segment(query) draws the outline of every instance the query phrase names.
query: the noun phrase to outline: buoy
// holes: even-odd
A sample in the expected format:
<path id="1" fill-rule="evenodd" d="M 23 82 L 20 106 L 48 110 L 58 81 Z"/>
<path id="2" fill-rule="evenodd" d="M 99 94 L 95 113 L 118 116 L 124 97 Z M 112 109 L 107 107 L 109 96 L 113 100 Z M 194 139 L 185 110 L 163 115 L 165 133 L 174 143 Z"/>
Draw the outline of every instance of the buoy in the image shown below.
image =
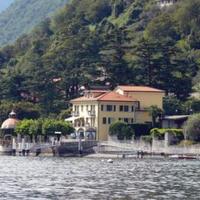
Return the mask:
<path id="1" fill-rule="evenodd" d="M 109 163 L 113 163 L 113 160 L 112 159 L 108 159 L 107 162 Z"/>

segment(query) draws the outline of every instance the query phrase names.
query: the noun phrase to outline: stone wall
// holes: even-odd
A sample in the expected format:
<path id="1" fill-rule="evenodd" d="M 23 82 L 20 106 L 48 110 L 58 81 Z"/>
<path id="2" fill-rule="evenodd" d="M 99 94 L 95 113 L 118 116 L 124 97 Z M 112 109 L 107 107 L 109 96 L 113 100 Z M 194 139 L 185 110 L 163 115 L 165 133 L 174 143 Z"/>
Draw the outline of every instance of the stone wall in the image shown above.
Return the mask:
<path id="1" fill-rule="evenodd" d="M 168 142 L 169 137 L 165 137 L 165 140 L 159 140 L 153 139 L 152 143 L 150 143 L 140 140 L 126 140 L 120 141 L 115 138 L 109 138 L 109 140 L 104 142 L 101 142 L 99 145 L 98 150 L 104 152 L 109 151 L 107 152 L 126 151 L 133 151 L 131 152 L 144 151 L 150 153 L 162 154 L 160 153 L 168 154 L 196 154 L 200 155 L 200 144 L 188 146 L 170 145 L 169 144 L 169 140 Z"/>

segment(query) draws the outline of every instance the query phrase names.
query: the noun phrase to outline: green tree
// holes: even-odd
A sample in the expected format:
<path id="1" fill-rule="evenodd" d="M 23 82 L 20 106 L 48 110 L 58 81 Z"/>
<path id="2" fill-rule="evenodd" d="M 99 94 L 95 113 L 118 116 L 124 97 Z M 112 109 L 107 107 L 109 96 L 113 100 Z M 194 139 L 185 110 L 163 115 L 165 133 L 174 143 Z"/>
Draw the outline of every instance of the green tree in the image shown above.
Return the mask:
<path id="1" fill-rule="evenodd" d="M 162 115 L 163 112 L 162 109 L 155 105 L 150 106 L 149 109 L 148 107 L 149 113 L 152 117 L 152 127 L 156 127 L 157 119 L 159 118 L 160 119 Z"/>
<path id="2" fill-rule="evenodd" d="M 175 115 L 184 114 L 184 106 L 182 102 L 179 99 L 178 100 L 176 96 L 166 96 L 165 98 L 164 96 L 163 103 L 164 114 L 167 115 Z"/>
<path id="3" fill-rule="evenodd" d="M 68 135 L 72 133 L 73 131 L 74 133 L 74 129 L 69 123 L 59 120 L 45 119 L 47 120 L 44 120 L 43 124 L 42 131 L 44 135 L 54 135 L 56 131 L 57 132 L 61 132 L 64 135 Z"/>
<path id="4" fill-rule="evenodd" d="M 16 127 L 15 131 L 18 135 L 19 134 L 23 136 L 28 135 L 33 136 L 30 134 L 34 133 L 29 131 L 31 126 L 33 126 L 35 122 L 32 120 L 23 120 L 19 122 Z"/>
<path id="5" fill-rule="evenodd" d="M 128 125 L 128 124 L 125 123 L 120 121 L 118 121 L 113 123 L 110 125 L 109 132 L 109 133 L 112 137 L 113 135 L 118 136 L 116 137 L 120 140 L 128 139 L 131 139 L 134 134 L 133 128 L 132 130 Z"/>
<path id="6" fill-rule="evenodd" d="M 200 114 L 193 114 L 195 115 L 190 116 L 184 128 L 184 130 L 186 138 L 187 139 L 195 141 L 200 141 Z"/>

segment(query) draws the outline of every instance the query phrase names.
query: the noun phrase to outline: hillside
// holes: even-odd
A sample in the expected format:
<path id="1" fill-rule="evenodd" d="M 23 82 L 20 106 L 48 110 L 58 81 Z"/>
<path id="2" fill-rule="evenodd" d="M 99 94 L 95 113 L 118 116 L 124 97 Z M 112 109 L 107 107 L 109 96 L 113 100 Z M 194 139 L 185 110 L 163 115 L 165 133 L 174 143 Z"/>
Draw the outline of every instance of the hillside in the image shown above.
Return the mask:
<path id="1" fill-rule="evenodd" d="M 199 21 L 200 5 L 199 0 L 190 1 L 184 0 L 169 7 L 160 8 L 155 0 L 73 0 L 72 3 L 61 9 L 57 15 L 39 25 L 29 34 L 19 38 L 13 46 L 6 46 L 0 53 L 1 79 L 0 85 L 1 89 L 0 97 L 4 100 L 23 101 L 31 101 L 39 105 L 47 112 L 59 113 L 63 109 L 67 107 L 69 99 L 80 95 L 80 90 L 81 86 L 90 87 L 94 85 L 104 85 L 109 83 L 112 88 L 119 84 L 124 84 L 147 85 L 159 88 L 165 90 L 167 94 L 174 94 L 176 98 L 182 101 L 186 101 L 194 86 L 193 78 L 196 77 L 195 82 L 196 86 L 200 81 L 198 74 L 200 63 L 200 25 Z"/>
<path id="2" fill-rule="evenodd" d="M 1 0 L 0 3 L 0 13 L 6 9 L 8 7 L 9 7 L 10 4 L 14 2 L 14 0 Z"/>
<path id="3" fill-rule="evenodd" d="M 4 12 L 0 13 L 0 45 L 4 45 L 10 43 L 14 41 L 20 36 L 25 33 L 29 32 L 33 27 L 43 20 L 49 16 L 56 10 L 64 5 L 67 1 L 68 0 L 15 0 L 13 4 L 11 4 L 9 8 L 7 8 Z M 0 4 L 0 8 L 2 5 L 2 9 L 5 5 L 6 7 L 5 0 L 2 0 Z M 9 1 L 6 0 L 8 5 Z"/>

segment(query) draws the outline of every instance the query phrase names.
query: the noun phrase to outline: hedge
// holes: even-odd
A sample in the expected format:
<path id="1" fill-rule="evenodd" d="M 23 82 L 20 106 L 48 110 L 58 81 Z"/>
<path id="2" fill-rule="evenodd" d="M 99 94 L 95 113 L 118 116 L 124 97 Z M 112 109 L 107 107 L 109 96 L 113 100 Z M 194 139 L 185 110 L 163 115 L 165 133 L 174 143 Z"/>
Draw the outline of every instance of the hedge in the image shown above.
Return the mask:
<path id="1" fill-rule="evenodd" d="M 135 124 L 130 124 L 130 126 L 134 131 L 136 140 L 138 138 L 139 138 L 144 135 L 148 135 L 149 134 L 152 127 L 151 124 L 143 124 L 137 123 Z"/>
<path id="2" fill-rule="evenodd" d="M 160 140 L 163 140 L 166 132 L 167 132 L 172 135 L 174 136 L 180 141 L 184 139 L 184 136 L 183 129 L 163 129 L 155 128 L 151 130 L 150 133 L 152 137 Z"/>

